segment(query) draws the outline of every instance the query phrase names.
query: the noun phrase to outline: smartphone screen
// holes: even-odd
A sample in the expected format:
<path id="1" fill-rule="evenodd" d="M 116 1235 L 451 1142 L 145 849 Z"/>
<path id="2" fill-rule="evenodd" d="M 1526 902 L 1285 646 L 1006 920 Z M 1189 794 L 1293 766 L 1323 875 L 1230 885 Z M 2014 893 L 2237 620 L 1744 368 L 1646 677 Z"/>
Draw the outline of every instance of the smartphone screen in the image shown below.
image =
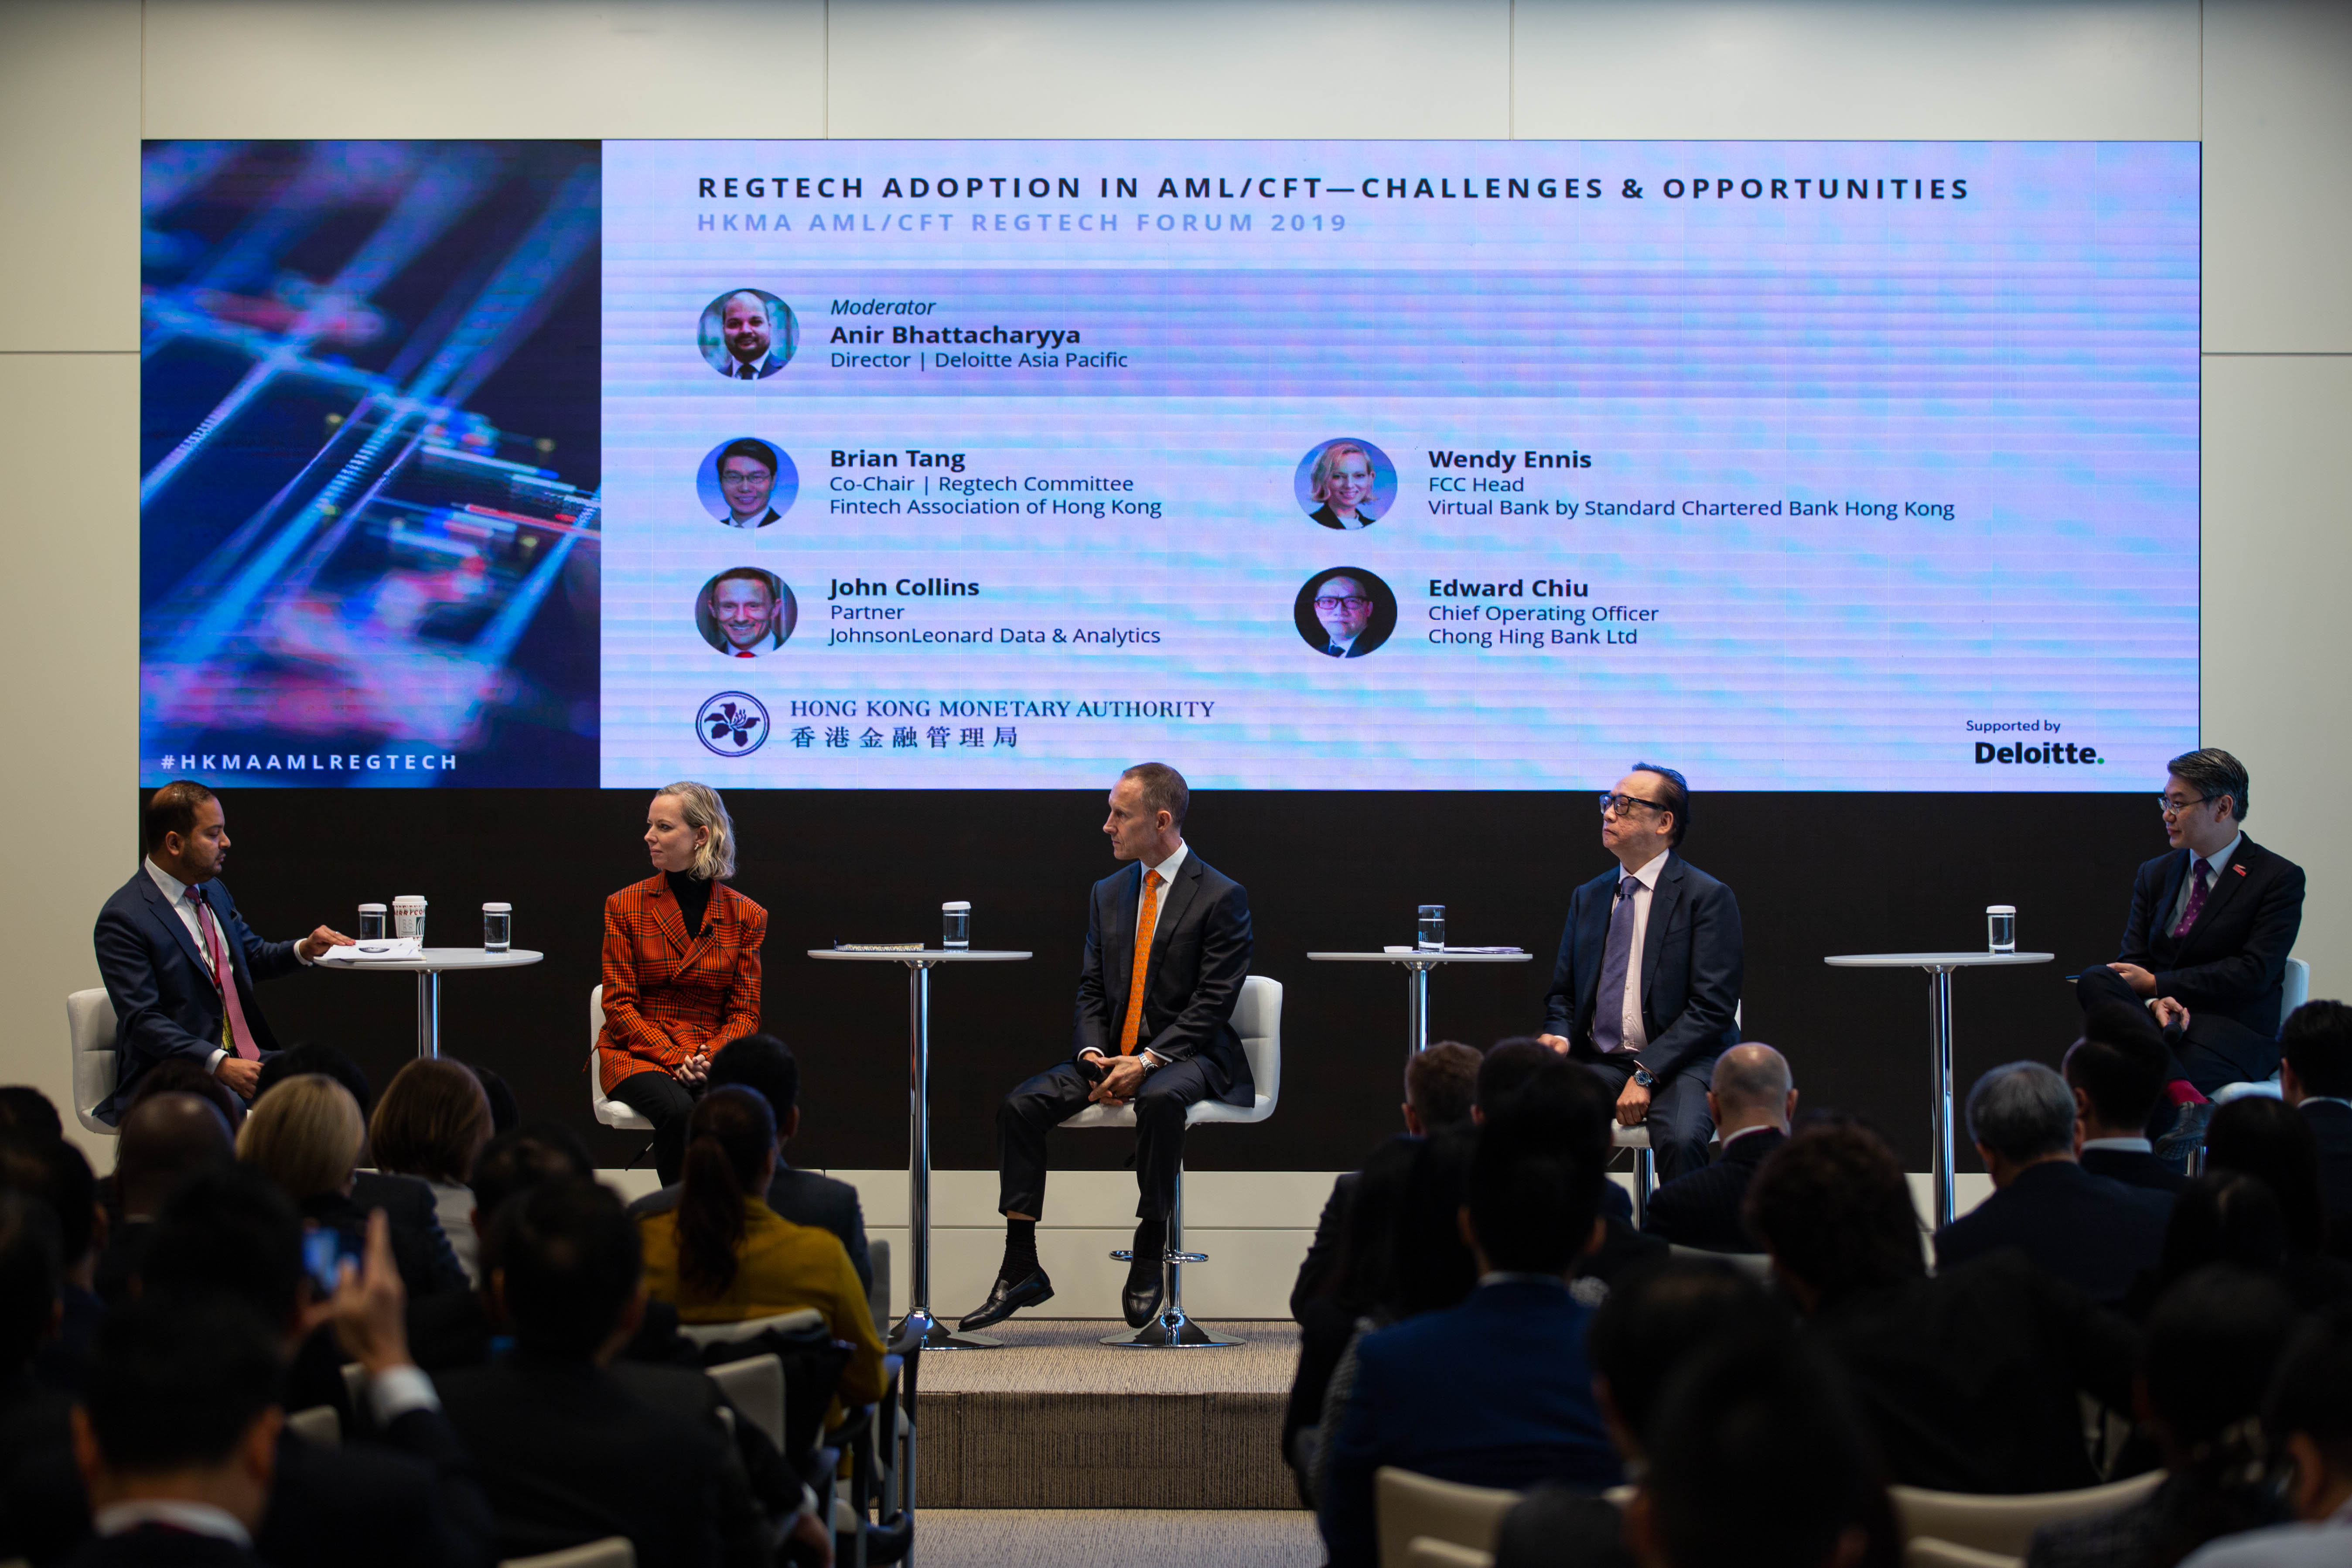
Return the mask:
<path id="1" fill-rule="evenodd" d="M 332 1297 L 340 1285 L 340 1262 L 346 1255 L 340 1235 L 331 1228 L 317 1228 L 306 1232 L 303 1240 L 304 1267 L 321 1297 Z"/>

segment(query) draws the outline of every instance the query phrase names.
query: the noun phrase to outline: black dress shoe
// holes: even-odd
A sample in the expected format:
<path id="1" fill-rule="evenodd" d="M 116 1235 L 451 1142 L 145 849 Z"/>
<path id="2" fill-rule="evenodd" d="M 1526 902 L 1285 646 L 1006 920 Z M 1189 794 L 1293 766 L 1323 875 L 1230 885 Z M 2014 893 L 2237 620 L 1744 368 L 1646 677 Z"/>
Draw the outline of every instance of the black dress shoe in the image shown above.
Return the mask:
<path id="1" fill-rule="evenodd" d="M 1049 1279 L 1040 1266 L 1017 1279 L 1009 1280 L 1001 1276 L 993 1283 L 990 1294 L 981 1308 L 960 1321 L 959 1331 L 969 1332 L 985 1329 L 1012 1316 L 1015 1311 L 1050 1300 L 1055 1293 Z"/>
<path id="2" fill-rule="evenodd" d="M 1122 1294 L 1122 1310 L 1127 1325 L 1139 1329 L 1152 1321 L 1159 1310 L 1162 1300 L 1164 1241 L 1154 1241 L 1147 1247 L 1147 1237 L 1139 1233 L 1129 1265 L 1129 1271 Z"/>
<path id="3" fill-rule="evenodd" d="M 2216 1107 L 2211 1101 L 2181 1103 L 2175 1124 L 2154 1143 L 2154 1152 L 2158 1158 L 2177 1168 L 2184 1165 L 2195 1150 L 2202 1145 L 2207 1128 L 2212 1119 Z"/>

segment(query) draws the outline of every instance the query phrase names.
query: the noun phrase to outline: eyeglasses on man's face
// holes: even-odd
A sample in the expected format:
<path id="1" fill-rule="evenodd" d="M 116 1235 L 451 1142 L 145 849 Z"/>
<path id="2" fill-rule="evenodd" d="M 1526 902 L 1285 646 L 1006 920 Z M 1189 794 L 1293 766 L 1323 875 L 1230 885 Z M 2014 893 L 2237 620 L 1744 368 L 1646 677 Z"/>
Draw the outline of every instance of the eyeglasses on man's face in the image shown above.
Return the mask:
<path id="1" fill-rule="evenodd" d="M 1598 795 L 1599 807 L 1604 816 L 1613 809 L 1621 816 L 1627 815 L 1631 809 L 1637 806 L 1662 812 L 1668 809 L 1658 803 L 1621 794 L 1603 792 Z"/>
<path id="2" fill-rule="evenodd" d="M 1318 611 L 1344 610 L 1351 613 L 1369 609 L 1374 602 L 1370 597 L 1351 595 L 1340 596 L 1325 595 L 1317 597 L 1312 603 Z"/>
<path id="3" fill-rule="evenodd" d="M 2189 798 L 2176 797 L 2168 794 L 2161 794 L 2157 797 L 2162 816 L 2168 818 L 2174 817 L 2198 805 L 2208 803 L 2219 798 L 2219 792 Z"/>

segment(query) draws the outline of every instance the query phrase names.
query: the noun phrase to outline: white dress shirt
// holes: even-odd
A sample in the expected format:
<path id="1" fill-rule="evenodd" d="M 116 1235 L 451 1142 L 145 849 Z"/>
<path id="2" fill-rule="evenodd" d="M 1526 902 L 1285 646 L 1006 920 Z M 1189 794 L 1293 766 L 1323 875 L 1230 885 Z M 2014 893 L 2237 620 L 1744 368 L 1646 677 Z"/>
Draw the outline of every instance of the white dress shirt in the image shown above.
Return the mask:
<path id="1" fill-rule="evenodd" d="M 1144 873 L 1157 872 L 1160 879 L 1160 898 L 1154 904 L 1154 924 L 1150 930 L 1140 927 L 1141 900 L 1141 881 L 1139 878 L 1138 928 L 1135 935 L 1133 963 L 1146 967 L 1160 910 L 1164 905 L 1166 892 L 1189 854 L 1189 847 L 1181 841 L 1175 850 L 1159 864 L 1145 864 Z M 1139 1050 L 1139 1055 L 1149 1068 L 1164 1064 L 1164 1059 L 1147 1047 Z M 1103 1051 L 1088 1051 L 1086 1055 L 1107 1056 Z"/>
<path id="2" fill-rule="evenodd" d="M 1624 989 L 1619 1002 L 1622 1022 L 1622 1053 L 1637 1053 L 1649 1044 L 1642 1016 L 1642 981 L 1644 939 L 1655 886 L 1671 856 L 1671 850 L 1660 853 L 1639 870 L 1632 873 L 1638 884 L 1632 900 L 1633 931 Z M 1607 998 L 1596 998 L 1596 1009 L 1607 1004 Z M 1620 886 L 1625 874 L 1621 868 L 1617 879 Z M 1615 899 L 1612 893 L 1612 910 L 1613 915 Z"/>
<path id="3" fill-rule="evenodd" d="M 2228 845 L 2212 856 L 2202 858 L 2209 868 L 2208 900 L 2243 840 L 2242 831 Z M 2188 873 L 2184 878 L 2163 930 L 2168 934 L 2178 924 L 2194 890 L 2197 860 L 2193 858 Z"/>
<path id="4" fill-rule="evenodd" d="M 2147 1138 L 2120 1136 L 2084 1140 L 2080 1146 L 2080 1152 L 2085 1153 L 2096 1151 L 2126 1152 L 2152 1153 L 2153 1150 L 2152 1142 Z"/>
<path id="5" fill-rule="evenodd" d="M 244 1524 L 229 1512 L 215 1506 L 188 1500 L 148 1499 L 116 1502 L 97 1510 L 92 1519 L 93 1531 L 100 1537 L 114 1537 L 152 1522 L 190 1534 L 216 1538 L 250 1551 L 252 1537 Z"/>

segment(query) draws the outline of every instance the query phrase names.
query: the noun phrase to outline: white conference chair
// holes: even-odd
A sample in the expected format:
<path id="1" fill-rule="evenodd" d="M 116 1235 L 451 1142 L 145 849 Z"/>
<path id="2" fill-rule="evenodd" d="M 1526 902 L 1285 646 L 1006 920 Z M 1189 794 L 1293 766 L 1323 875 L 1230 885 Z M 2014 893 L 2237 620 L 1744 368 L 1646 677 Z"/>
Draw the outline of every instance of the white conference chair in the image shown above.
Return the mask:
<path id="1" fill-rule="evenodd" d="M 730 1322 L 679 1325 L 679 1336 L 701 1349 L 751 1340 L 772 1330 L 793 1336 L 825 1326 L 824 1313 L 814 1308 L 805 1308 L 781 1314 Z"/>
<path id="2" fill-rule="evenodd" d="M 2006 1496 L 1989 1496 L 1934 1491 L 1897 1485 L 1887 1488 L 1906 1542 L 1921 1536 L 1981 1552 L 2022 1556 L 2037 1529 L 2043 1525 L 2110 1513 L 2141 1500 L 2161 1482 L 2165 1474 L 2160 1469 L 2121 1481 L 2068 1491 Z"/>
<path id="3" fill-rule="evenodd" d="M 774 1353 L 764 1353 L 708 1368 L 708 1375 L 716 1383 L 736 1410 L 768 1436 L 780 1451 L 783 1448 L 785 1384 L 782 1359 Z"/>
<path id="4" fill-rule="evenodd" d="M 605 1538 L 564 1550 L 503 1561 L 499 1568 L 636 1568 L 637 1560 L 633 1543 L 625 1537 Z"/>
<path id="5" fill-rule="evenodd" d="M 86 1130 L 103 1136 L 116 1136 L 117 1129 L 98 1119 L 94 1112 L 116 1089 L 119 1076 L 118 1022 L 108 994 L 102 987 L 69 993 L 67 1003 L 70 1043 L 73 1100 L 77 1118 Z"/>
<path id="6" fill-rule="evenodd" d="M 1280 1027 L 1283 985 L 1271 978 L 1255 974 L 1246 977 L 1231 1021 L 1244 1046 L 1255 1085 L 1254 1104 L 1245 1108 L 1207 1100 L 1188 1108 L 1186 1128 L 1206 1123 L 1241 1124 L 1263 1121 L 1272 1116 L 1279 1098 L 1281 1063 Z M 1181 1265 L 1207 1261 L 1205 1255 L 1182 1251 L 1183 1173 L 1180 1161 L 1174 1205 L 1169 1217 L 1163 1259 L 1162 1307 L 1158 1318 L 1130 1337 L 1113 1334 L 1100 1342 L 1126 1348 L 1196 1348 L 1237 1345 L 1245 1342 L 1211 1333 L 1187 1317 L 1181 1302 Z M 1136 1119 L 1131 1105 L 1113 1108 L 1096 1105 L 1061 1124 L 1072 1128 L 1134 1127 Z M 1131 1261 L 1132 1252 L 1118 1249 L 1109 1256 L 1119 1261 Z"/>
<path id="7" fill-rule="evenodd" d="M 1408 1568 L 1491 1568 L 1496 1560 L 1492 1553 L 1426 1536 L 1413 1538 L 1409 1544 Z"/>
<path id="8" fill-rule="evenodd" d="M 291 1412 L 285 1416 L 286 1427 L 299 1437 L 320 1447 L 340 1447 L 341 1439 L 341 1417 L 332 1405 L 321 1405 Z"/>
<path id="9" fill-rule="evenodd" d="M 587 1071 L 593 1115 L 599 1123 L 614 1129 L 650 1131 L 654 1129 L 652 1121 L 628 1104 L 608 1098 L 602 1089 L 595 1049 L 605 1019 L 602 1002 L 603 987 L 600 984 L 592 989 L 589 1003 L 589 1049 Z"/>
<path id="10" fill-rule="evenodd" d="M 1414 1542 L 1426 1539 L 1483 1553 L 1493 1552 L 1503 1518 L 1522 1498 L 1519 1492 L 1456 1483 L 1384 1465 L 1376 1470 L 1374 1493 L 1380 1568 L 1408 1568 Z"/>
<path id="11" fill-rule="evenodd" d="M 2309 999 L 2310 965 L 2305 961 L 2291 957 L 2284 962 L 2280 1022 L 2282 1029 L 2286 1017 Z M 2283 1099 L 2282 1076 L 2275 1070 L 2267 1079 L 2234 1082 L 2219 1087 L 2210 1097 L 2217 1106 L 2247 1098 Z M 2189 1155 L 2189 1169 L 2192 1173 L 2203 1173 L 2205 1151 L 2201 1143 Z"/>

